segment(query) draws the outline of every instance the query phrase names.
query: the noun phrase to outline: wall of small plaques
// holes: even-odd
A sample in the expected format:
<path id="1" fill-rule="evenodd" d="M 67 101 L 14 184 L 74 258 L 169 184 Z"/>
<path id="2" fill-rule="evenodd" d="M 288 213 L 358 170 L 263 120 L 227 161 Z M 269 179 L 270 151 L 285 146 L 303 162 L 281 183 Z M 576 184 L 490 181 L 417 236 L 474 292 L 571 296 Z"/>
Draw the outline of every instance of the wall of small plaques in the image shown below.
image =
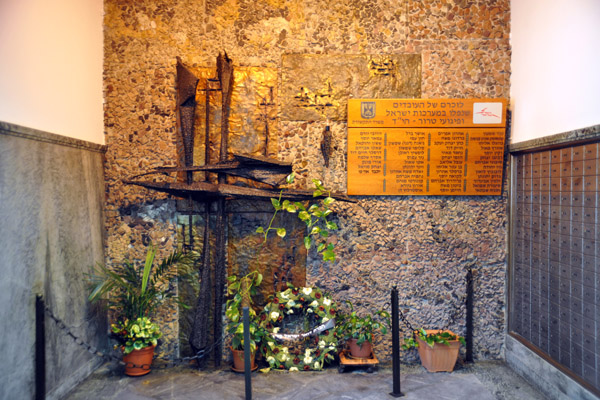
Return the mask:
<path id="1" fill-rule="evenodd" d="M 559 148 L 513 154 L 511 210 L 512 228 L 511 240 L 512 257 L 510 292 L 509 331 L 550 359 L 555 361 L 596 393 L 600 393 L 600 228 L 600 143 L 593 143 L 567 145 Z"/>

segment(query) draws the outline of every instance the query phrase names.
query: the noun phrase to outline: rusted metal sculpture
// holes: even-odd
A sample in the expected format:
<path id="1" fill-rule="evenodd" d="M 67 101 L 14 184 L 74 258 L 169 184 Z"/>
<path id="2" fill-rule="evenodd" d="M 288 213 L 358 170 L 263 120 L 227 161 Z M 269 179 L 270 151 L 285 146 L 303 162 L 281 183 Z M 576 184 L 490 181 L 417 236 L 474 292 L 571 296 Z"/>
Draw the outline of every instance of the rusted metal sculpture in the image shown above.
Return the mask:
<path id="1" fill-rule="evenodd" d="M 185 167 L 191 167 L 193 163 L 194 129 L 194 121 L 196 105 L 196 91 L 199 80 L 182 62 L 178 56 L 177 61 L 177 103 L 179 112 L 184 151 L 184 161 Z M 192 182 L 192 172 L 186 172 L 188 184 Z"/>
<path id="2" fill-rule="evenodd" d="M 204 90 L 206 98 L 205 133 L 205 165 L 197 166 L 193 165 L 194 123 L 197 87 L 199 79 L 177 58 L 177 100 L 184 151 L 184 167 L 163 167 L 125 179 L 123 182 L 167 193 L 195 202 L 204 203 L 204 218 L 203 251 L 199 272 L 200 278 L 200 288 L 195 311 L 193 331 L 190 337 L 190 344 L 195 352 L 208 348 L 209 344 L 211 319 L 213 326 L 212 338 L 215 365 L 219 367 L 222 357 L 221 339 L 222 335 L 222 317 L 221 313 L 224 297 L 226 269 L 226 222 L 225 201 L 232 198 L 251 199 L 267 199 L 279 196 L 281 191 L 278 187 L 292 171 L 291 164 L 259 156 L 232 154 L 230 159 L 228 152 L 229 122 L 232 94 L 234 86 L 233 63 L 226 54 L 217 56 L 217 79 L 207 79 Z M 218 162 L 211 162 L 210 145 L 210 93 L 213 89 L 222 91 L 220 138 Z M 161 182 L 139 179 L 154 174 L 170 174 L 173 173 L 185 173 L 185 181 Z M 284 189 L 282 198 L 299 201 L 313 198 L 313 191 Z M 210 239 L 210 214 L 216 203 L 215 243 L 214 264 L 212 266 L 209 245 Z M 227 183 L 228 175 L 246 178 L 264 187 L 246 187 Z M 272 90 L 270 101 L 265 100 L 265 112 L 266 148 L 268 144 L 268 117 L 266 113 L 266 106 L 273 106 Z M 204 181 L 194 181 L 194 172 L 205 171 Z M 192 217 L 190 214 L 189 229 L 189 247 L 193 242 Z M 343 194 L 335 193 L 330 196 L 343 201 L 353 201 Z M 213 82 L 219 82 L 220 89 L 210 88 Z M 217 174 L 216 181 L 209 176 Z"/>
<path id="3" fill-rule="evenodd" d="M 325 130 L 323 136 L 320 146 L 326 167 L 329 167 L 329 160 L 333 154 L 332 133 L 328 124 Z"/>

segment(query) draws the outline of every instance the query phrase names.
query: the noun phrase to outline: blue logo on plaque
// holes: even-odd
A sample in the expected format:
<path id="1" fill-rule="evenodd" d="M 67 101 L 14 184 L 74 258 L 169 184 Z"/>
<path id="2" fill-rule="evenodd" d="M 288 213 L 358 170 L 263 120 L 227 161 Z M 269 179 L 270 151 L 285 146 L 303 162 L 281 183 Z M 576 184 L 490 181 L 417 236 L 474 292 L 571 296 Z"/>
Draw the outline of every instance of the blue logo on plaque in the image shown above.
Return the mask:
<path id="1" fill-rule="evenodd" d="M 376 107 L 376 103 L 374 102 L 361 102 L 361 117 L 365 119 L 370 119 L 374 118 L 376 113 L 375 111 Z"/>

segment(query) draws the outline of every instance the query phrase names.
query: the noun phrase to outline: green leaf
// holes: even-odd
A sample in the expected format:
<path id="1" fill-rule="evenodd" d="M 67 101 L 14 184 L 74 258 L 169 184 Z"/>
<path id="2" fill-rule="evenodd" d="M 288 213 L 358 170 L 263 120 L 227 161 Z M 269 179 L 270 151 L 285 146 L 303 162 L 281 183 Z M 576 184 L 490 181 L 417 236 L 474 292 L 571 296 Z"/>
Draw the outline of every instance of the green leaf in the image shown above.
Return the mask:
<path id="1" fill-rule="evenodd" d="M 284 228 L 277 228 L 277 235 L 282 238 L 284 238 L 286 235 L 286 229 Z"/>
<path id="2" fill-rule="evenodd" d="M 304 245 L 307 250 L 309 250 L 311 248 L 312 242 L 311 238 L 307 236 L 307 237 L 304 238 Z"/>
<path id="3" fill-rule="evenodd" d="M 146 292 L 149 277 L 156 252 L 156 250 L 152 244 L 150 244 L 148 250 L 144 267 L 143 272 L 141 291 L 142 294 Z"/>
<path id="4" fill-rule="evenodd" d="M 264 232 L 264 228 L 261 226 L 259 226 L 256 230 L 255 232 L 261 234 L 265 233 Z"/>
<path id="5" fill-rule="evenodd" d="M 298 218 L 303 221 L 309 220 L 311 218 L 308 212 L 306 211 L 302 211 L 298 214 Z"/>
<path id="6" fill-rule="evenodd" d="M 300 202 L 294 202 L 294 204 L 298 210 L 306 210 L 305 206 Z"/>
<path id="7" fill-rule="evenodd" d="M 318 246 L 317 251 L 320 252 L 324 250 L 325 248 L 325 243 L 320 243 Z"/>
<path id="8" fill-rule="evenodd" d="M 273 206 L 276 210 L 280 210 L 281 209 L 281 205 L 279 200 L 274 198 L 271 198 L 271 202 Z"/>
<path id="9" fill-rule="evenodd" d="M 293 172 L 287 176 L 286 179 L 286 183 L 289 184 L 293 183 L 295 178 L 295 173 Z"/>
<path id="10" fill-rule="evenodd" d="M 254 284 L 255 286 L 259 286 L 261 283 L 263 279 L 263 275 L 259 273 L 257 273 L 256 279 Z"/>
<path id="11" fill-rule="evenodd" d="M 327 229 L 332 230 L 338 230 L 338 227 L 336 223 L 329 221 L 327 221 L 326 225 Z"/>
<path id="12" fill-rule="evenodd" d="M 323 254 L 323 260 L 326 261 L 335 261 L 335 254 L 332 250 L 328 249 L 329 250 L 325 250 L 322 254 Z"/>
<path id="13" fill-rule="evenodd" d="M 323 201 L 325 205 L 329 206 L 330 205 L 334 203 L 335 201 L 335 199 L 331 197 L 326 197 Z"/>
<path id="14" fill-rule="evenodd" d="M 323 192 L 321 190 L 317 189 L 313 191 L 313 197 L 317 197 L 322 196 Z"/>
<path id="15" fill-rule="evenodd" d="M 322 230 L 319 232 L 320 234 L 323 238 L 327 238 L 329 236 L 329 232 L 325 230 Z"/>
<path id="16" fill-rule="evenodd" d="M 319 234 L 317 233 L 321 232 L 321 228 L 317 226 L 314 226 L 311 231 L 310 234 L 312 235 Z"/>

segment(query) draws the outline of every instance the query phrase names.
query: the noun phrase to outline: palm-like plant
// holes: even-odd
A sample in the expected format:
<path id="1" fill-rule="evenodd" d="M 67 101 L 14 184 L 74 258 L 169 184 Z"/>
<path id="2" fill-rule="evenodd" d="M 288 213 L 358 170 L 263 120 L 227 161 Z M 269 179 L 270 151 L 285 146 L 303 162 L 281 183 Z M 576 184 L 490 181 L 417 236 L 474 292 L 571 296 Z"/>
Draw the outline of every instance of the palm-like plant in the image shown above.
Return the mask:
<path id="1" fill-rule="evenodd" d="M 157 249 L 150 243 L 143 268 L 128 261 L 124 262 L 121 268 L 113 270 L 99 263 L 90 277 L 91 292 L 88 298 L 92 303 L 105 298 L 107 307 L 118 312 L 120 320 L 135 320 L 142 317 L 149 317 L 165 299 L 172 298 L 179 304 L 186 307 L 177 297 L 172 284 L 177 278 L 189 276 L 193 262 L 191 255 L 175 251 L 167 257 L 160 261 L 158 265 L 154 268 L 154 261 Z M 176 264 L 180 268 L 175 268 Z"/>

